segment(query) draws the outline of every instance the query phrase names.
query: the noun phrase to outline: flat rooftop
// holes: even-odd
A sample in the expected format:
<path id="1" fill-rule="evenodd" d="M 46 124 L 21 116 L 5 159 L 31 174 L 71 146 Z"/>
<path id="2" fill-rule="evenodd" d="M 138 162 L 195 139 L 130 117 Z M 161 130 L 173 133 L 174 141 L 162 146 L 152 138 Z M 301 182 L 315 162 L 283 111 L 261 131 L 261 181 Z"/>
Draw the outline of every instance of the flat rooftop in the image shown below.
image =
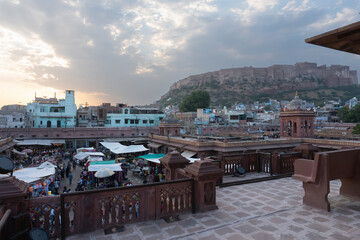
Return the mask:
<path id="1" fill-rule="evenodd" d="M 328 197 L 331 205 L 331 213 L 303 205 L 302 200 L 304 193 L 302 186 L 302 182 L 293 180 L 289 178 L 222 188 L 217 188 L 217 202 L 219 209 L 209 212 L 193 214 L 189 213 L 180 215 L 180 221 L 168 223 L 161 219 L 153 221 L 125 225 L 125 232 L 104 235 L 104 230 L 100 230 L 90 233 L 70 236 L 66 239 L 89 239 L 93 240 L 114 239 L 201 239 L 207 240 L 216 239 L 238 240 L 247 239 L 261 240 L 282 239 L 343 239 L 360 239 L 360 201 L 339 195 L 340 180 L 331 182 L 331 191 Z"/>

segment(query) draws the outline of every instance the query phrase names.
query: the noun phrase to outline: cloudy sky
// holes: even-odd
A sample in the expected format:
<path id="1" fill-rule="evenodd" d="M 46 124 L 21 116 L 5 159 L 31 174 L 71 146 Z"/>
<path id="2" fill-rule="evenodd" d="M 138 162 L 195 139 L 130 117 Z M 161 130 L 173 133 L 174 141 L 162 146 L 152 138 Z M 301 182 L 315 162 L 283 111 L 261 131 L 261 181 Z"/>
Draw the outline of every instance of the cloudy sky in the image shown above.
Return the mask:
<path id="1" fill-rule="evenodd" d="M 305 61 L 321 64 L 343 64 L 359 71 L 359 56 L 306 44 L 304 39 L 360 20 L 360 2 L 356 0 L 282 0 L 100 0 L 93 1 L 59 0 L 0 0 L 0 80 L 1 84 L 0 105 L 21 103 L 26 104 L 34 99 L 34 95 L 51 97 L 56 92 L 58 97 L 63 97 L 65 88 L 76 90 L 76 101 L 78 105 L 86 102 L 91 105 L 96 105 L 106 102 L 136 105 L 151 103 L 167 92 L 173 83 L 188 76 L 226 68 L 250 66 L 257 67 L 265 67 L 275 64 L 292 64 Z"/>

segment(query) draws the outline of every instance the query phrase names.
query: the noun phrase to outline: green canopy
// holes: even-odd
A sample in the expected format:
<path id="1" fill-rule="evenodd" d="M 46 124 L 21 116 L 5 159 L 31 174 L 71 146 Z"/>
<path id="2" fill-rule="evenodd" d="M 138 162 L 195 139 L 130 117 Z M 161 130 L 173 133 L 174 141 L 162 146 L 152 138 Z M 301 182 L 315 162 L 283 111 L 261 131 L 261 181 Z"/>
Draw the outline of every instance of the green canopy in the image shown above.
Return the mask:
<path id="1" fill-rule="evenodd" d="M 99 161 L 91 162 L 90 165 L 96 165 L 111 164 L 115 164 L 115 160 L 112 160 L 108 161 Z"/>
<path id="2" fill-rule="evenodd" d="M 148 154 L 144 155 L 136 157 L 137 159 L 141 159 L 139 158 L 147 160 L 148 159 L 159 159 L 165 156 L 165 154 Z"/>

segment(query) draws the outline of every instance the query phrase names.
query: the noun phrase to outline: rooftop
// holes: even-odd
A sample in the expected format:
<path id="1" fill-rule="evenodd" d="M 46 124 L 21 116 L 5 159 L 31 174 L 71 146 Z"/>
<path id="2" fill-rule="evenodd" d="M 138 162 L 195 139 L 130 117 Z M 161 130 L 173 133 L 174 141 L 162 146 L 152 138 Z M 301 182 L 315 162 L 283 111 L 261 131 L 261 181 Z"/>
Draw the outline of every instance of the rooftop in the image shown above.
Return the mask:
<path id="1" fill-rule="evenodd" d="M 304 40 L 308 43 L 330 48 L 341 51 L 343 51 L 355 54 L 360 54 L 359 38 L 360 34 L 360 21 L 352 24 L 330 31 Z"/>
<path id="2" fill-rule="evenodd" d="M 104 236 L 104 230 L 100 230 L 91 233 L 71 236 L 66 239 L 89 239 L 93 240 L 108 239 L 225 239 L 233 240 L 252 239 L 258 240 L 265 239 L 359 239 L 360 233 L 360 201 L 353 201 L 349 198 L 339 195 L 340 181 L 332 181 L 329 199 L 331 206 L 331 213 L 302 205 L 302 199 L 304 192 L 302 186 L 302 182 L 293 180 L 289 178 L 216 189 L 218 210 L 202 213 L 180 215 L 180 221 L 170 223 L 160 220 L 125 225 L 125 231 Z"/>

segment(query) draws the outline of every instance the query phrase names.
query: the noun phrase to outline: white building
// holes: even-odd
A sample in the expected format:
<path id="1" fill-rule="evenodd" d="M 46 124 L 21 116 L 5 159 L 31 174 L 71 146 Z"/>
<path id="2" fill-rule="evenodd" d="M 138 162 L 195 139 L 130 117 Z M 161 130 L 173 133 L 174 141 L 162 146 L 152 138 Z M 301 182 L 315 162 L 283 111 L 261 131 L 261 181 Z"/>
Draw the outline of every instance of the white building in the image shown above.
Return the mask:
<path id="1" fill-rule="evenodd" d="M 143 108 L 122 108 L 120 113 L 108 113 L 106 119 L 105 123 L 105 127 L 149 127 L 158 126 L 161 120 L 165 118 L 165 114 L 161 112 L 157 109 Z"/>
<path id="2" fill-rule="evenodd" d="M 12 112 L 14 113 L 2 114 L 0 112 L 0 128 L 25 128 L 25 116 L 23 113 L 17 112 Z"/>
<path id="3" fill-rule="evenodd" d="M 31 127 L 36 128 L 46 128 L 44 127 L 53 128 L 57 128 L 76 127 L 76 118 L 77 108 L 75 104 L 74 90 L 65 90 L 65 99 L 49 98 L 39 98 L 35 97 L 35 100 L 31 103 L 27 103 L 27 112 L 30 119 L 30 123 Z"/>

